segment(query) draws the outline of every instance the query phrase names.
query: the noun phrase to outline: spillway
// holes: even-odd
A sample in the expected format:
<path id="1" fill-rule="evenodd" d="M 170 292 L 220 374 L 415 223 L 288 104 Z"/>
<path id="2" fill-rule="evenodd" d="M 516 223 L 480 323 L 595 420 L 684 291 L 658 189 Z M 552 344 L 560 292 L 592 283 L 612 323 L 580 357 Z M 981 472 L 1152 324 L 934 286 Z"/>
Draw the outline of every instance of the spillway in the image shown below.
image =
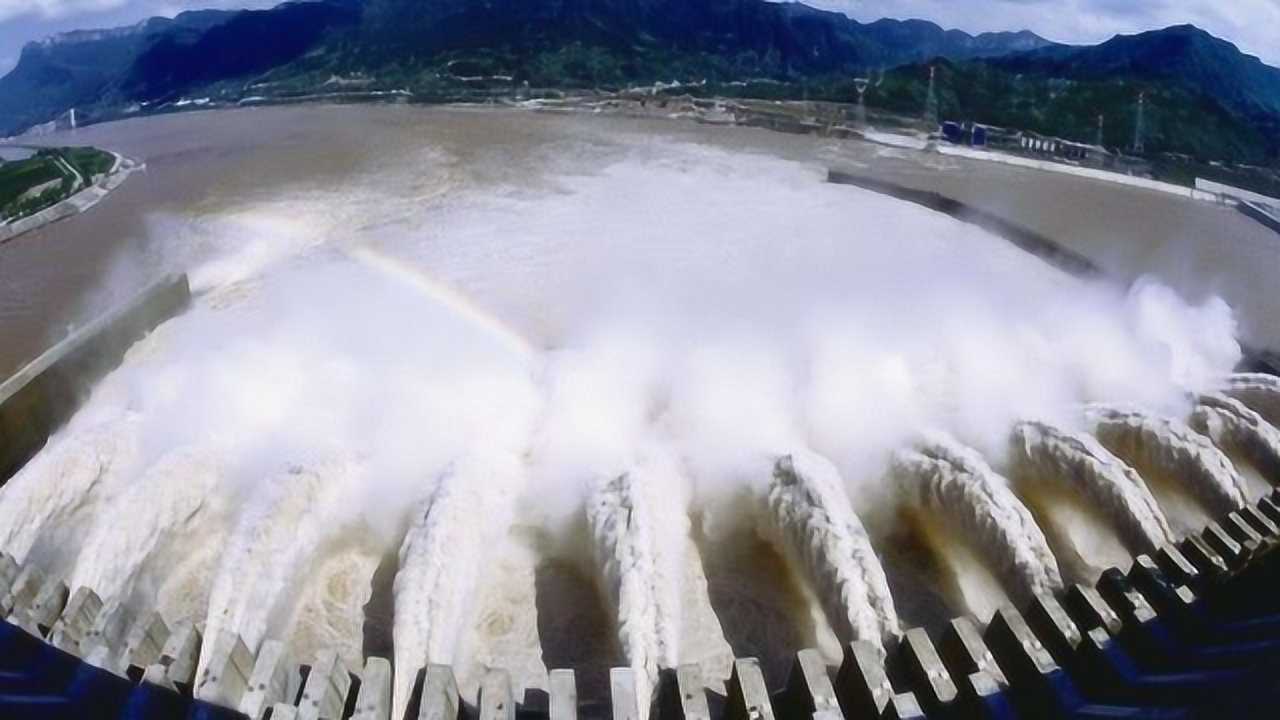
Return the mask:
<path id="1" fill-rule="evenodd" d="M 1256 469 L 1260 476 L 1259 485 L 1266 486 L 1280 483 L 1280 431 L 1240 401 L 1222 394 L 1207 394 L 1197 397 L 1197 403 L 1190 416 L 1190 425 L 1210 438 L 1220 449 Z M 1255 488 L 1253 494 L 1263 493 L 1263 488 Z"/>
<path id="2" fill-rule="evenodd" d="M 490 553 L 509 529 L 514 495 L 519 487 L 518 470 L 509 463 L 476 461 L 459 462 L 443 474 L 425 502 L 415 512 L 400 549 L 399 568 L 395 580 L 395 614 L 393 634 L 396 664 L 402 668 L 421 668 L 430 663 L 463 663 L 459 655 L 466 632 L 474 621 L 478 588 L 490 563 Z M 416 677 L 410 672 L 396 674 L 393 703 L 398 715 L 406 710 Z"/>
<path id="3" fill-rule="evenodd" d="M 1214 446 L 1211 440 L 1177 419 L 1155 415 L 1137 409 L 1094 406 L 1087 409 L 1087 417 L 1093 423 L 1095 436 L 1108 450 L 1131 466 L 1144 478 L 1178 485 L 1195 498 L 1211 513 L 1218 514 L 1240 509 L 1247 502 L 1245 485 L 1227 456 Z"/>
<path id="4" fill-rule="evenodd" d="M 812 584 L 838 636 L 843 641 L 859 640 L 872 643 L 882 651 L 902 634 L 886 577 L 865 530 L 852 508 L 837 471 L 827 460 L 809 451 L 799 451 L 776 460 L 766 496 L 768 525 L 789 559 L 799 567 Z"/>
<path id="5" fill-rule="evenodd" d="M 914 449 L 895 453 L 890 476 L 898 482 L 909 504 L 941 517 L 952 523 L 989 563 L 993 564 L 1004 583 L 1023 599 L 1039 594 L 1050 594 L 1062 589 L 1060 571 L 1046 539 L 1031 514 L 1010 488 L 1007 480 L 996 473 L 979 453 L 947 436 L 935 434 Z"/>
<path id="6" fill-rule="evenodd" d="M 143 600 L 137 596 L 156 589 L 141 586 L 144 575 L 153 583 L 175 575 L 178 567 L 185 559 L 201 555 L 199 548 L 202 543 L 222 544 L 231 512 L 226 498 L 217 491 L 224 470 L 220 464 L 221 450 L 212 447 L 180 448 L 166 454 L 111 500 L 108 512 L 100 512 L 93 520 L 69 577 L 69 586 L 93 588 L 104 601 Z M 186 619 L 184 610 L 176 605 L 156 608 L 173 620 Z M 131 513 L 132 508 L 147 508 L 146 513 Z"/>
<path id="7" fill-rule="evenodd" d="M 1240 373 L 1229 376 L 1222 388 L 1222 393 L 1239 401 L 1260 415 L 1272 425 L 1280 427 L 1280 377 L 1258 373 Z"/>
<path id="8" fill-rule="evenodd" d="M 616 618 L 617 632 L 624 657 L 637 674 L 637 712 L 645 711 L 660 668 L 678 666 L 680 658 L 682 587 L 688 549 L 688 525 L 678 483 L 671 467 L 639 468 L 598 486 L 588 499 L 587 512 L 596 563 Z"/>
<path id="9" fill-rule="evenodd" d="M 270 477 L 258 490 L 253 502 L 245 506 L 231 531 L 209 592 L 208 612 L 204 625 L 204 636 L 217 639 L 222 633 L 235 634 L 252 653 L 269 637 L 287 638 L 293 624 L 297 598 L 292 592 L 315 560 L 317 548 L 324 548 L 331 536 L 335 509 L 333 503 L 342 473 L 350 470 L 340 467 L 295 468 Z M 203 675 L 208 657 L 202 657 L 197 676 Z"/>
<path id="10" fill-rule="evenodd" d="M 1021 484 L 1031 486 L 1039 482 L 1053 483 L 1086 497 L 1096 510 L 1108 519 L 1132 552 L 1151 552 L 1173 538 L 1168 523 L 1142 478 L 1093 438 L 1083 433 L 1073 433 L 1043 422 L 1025 421 L 1016 425 L 1012 434 L 1010 453 L 1011 471 Z"/>
<path id="11" fill-rule="evenodd" d="M 813 159 L 713 146 L 695 135 L 618 137 L 587 121 L 549 134 L 545 114 L 517 113 L 496 143 L 474 141 L 489 114 L 461 112 L 457 128 L 416 128 L 399 153 L 364 138 L 352 153 L 376 170 L 331 192 L 309 178 L 264 192 L 214 193 L 198 210 L 148 218 L 148 229 L 182 252 L 163 261 L 199 272 L 193 305 L 134 351 L 64 427 L 0 494 L 0 614 L 37 642 L 97 631 L 115 656 L 66 645 L 139 695 L 154 687 L 188 705 L 196 667 L 220 676 L 199 694 L 254 716 L 399 720 L 412 707 L 420 718 L 647 718 L 759 718 L 906 717 L 917 700 L 930 717 L 963 717 L 955 701 L 1024 688 L 1029 672 L 996 678 L 1009 654 L 1033 648 L 1005 604 L 1024 606 L 1037 633 L 1053 613 L 1034 603 L 1071 597 L 1141 551 L 1180 571 L 1164 497 L 1144 474 L 1173 473 L 1235 533 L 1266 526 L 1268 505 L 1241 506 L 1216 452 L 1176 425 L 1110 416 L 1119 438 L 1141 437 L 1131 453 L 1102 429 L 1056 426 L 1091 402 L 1163 413 L 1237 364 L 1232 313 L 1214 302 L 1190 303 L 1150 280 L 1123 287 L 1071 277 L 978 228 L 871 193 L 827 184 Z M 1250 447 L 1234 424 L 1201 408 L 1218 448 Z M 1231 378 L 1229 391 L 1260 411 L 1266 378 Z M 1069 540 L 1094 537 L 1105 553 L 1064 543 L 1058 526 L 1079 521 Z M 1216 535 L 1222 563 L 1245 561 Z M 939 610 L 978 616 L 943 627 Z"/>
<path id="12" fill-rule="evenodd" d="M 124 481 L 139 452 L 136 417 L 124 415 L 87 426 L 72 425 L 50 441 L 49 447 L 8 482 L 0 496 L 0 549 L 20 560 L 26 560 L 34 552 L 50 555 L 43 561 L 52 563 L 62 572 L 66 571 L 76 536 L 93 520 L 87 514 L 92 503 L 90 498 L 115 480 Z"/>

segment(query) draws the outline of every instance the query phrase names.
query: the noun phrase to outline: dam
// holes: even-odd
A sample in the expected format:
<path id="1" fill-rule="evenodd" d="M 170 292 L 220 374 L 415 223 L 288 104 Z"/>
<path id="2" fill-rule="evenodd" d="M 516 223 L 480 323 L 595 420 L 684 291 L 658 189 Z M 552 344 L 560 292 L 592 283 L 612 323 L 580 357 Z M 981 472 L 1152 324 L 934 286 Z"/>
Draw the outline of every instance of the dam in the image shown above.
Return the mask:
<path id="1" fill-rule="evenodd" d="M 102 292 L 115 310 L 55 343 L 5 386 L 74 400 L 39 429 L 43 449 L 19 453 L 0 496 L 0 641 L 5 647 L 0 707 L 17 717 L 596 718 L 1133 717 L 1266 716 L 1275 692 L 1265 678 L 1278 651 L 1272 583 L 1280 532 L 1276 378 L 1252 372 L 1237 338 L 1265 317 L 1155 280 L 1083 278 L 972 225 L 827 179 L 841 149 L 816 168 L 753 136 L 758 155 L 729 153 L 700 135 L 636 141 L 624 130 L 572 123 L 573 142 L 548 119 L 509 124 L 483 113 L 466 114 L 401 168 L 388 150 L 344 199 L 302 183 L 269 197 L 216 187 L 135 217 L 102 215 L 101 222 L 183 238 L 140 257 L 173 274 L 158 284 Z M 515 181 L 498 161 L 449 138 L 490 124 L 525 136 L 488 151 L 517 165 Z M 134 202 L 129 185 L 78 223 Z M 62 374 L 88 346 L 99 364 Z M 382 121 L 422 131 L 397 109 Z"/>

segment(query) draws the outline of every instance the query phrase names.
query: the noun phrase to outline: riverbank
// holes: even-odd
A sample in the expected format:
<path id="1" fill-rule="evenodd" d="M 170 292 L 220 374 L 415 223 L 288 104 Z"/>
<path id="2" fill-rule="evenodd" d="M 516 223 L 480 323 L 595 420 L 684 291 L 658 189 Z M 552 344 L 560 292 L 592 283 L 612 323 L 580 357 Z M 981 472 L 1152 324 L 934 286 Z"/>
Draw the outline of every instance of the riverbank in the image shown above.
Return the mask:
<path id="1" fill-rule="evenodd" d="M 146 167 L 117 153 L 109 153 L 113 158 L 112 166 L 104 175 L 87 178 L 75 168 L 70 168 L 78 177 L 75 191 L 68 197 L 38 212 L 0 225 L 0 244 L 4 243 L 55 222 L 83 213 L 94 207 L 126 180 L 131 173 Z"/>

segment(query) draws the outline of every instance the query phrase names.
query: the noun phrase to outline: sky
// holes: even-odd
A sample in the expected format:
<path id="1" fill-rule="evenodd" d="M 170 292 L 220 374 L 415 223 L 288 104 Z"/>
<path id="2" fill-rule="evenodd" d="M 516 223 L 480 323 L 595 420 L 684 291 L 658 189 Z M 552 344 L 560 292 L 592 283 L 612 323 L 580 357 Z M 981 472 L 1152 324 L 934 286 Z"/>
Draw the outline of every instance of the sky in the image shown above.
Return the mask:
<path id="1" fill-rule="evenodd" d="M 1101 42 L 1118 33 L 1130 33 L 1190 22 L 1237 44 L 1245 52 L 1257 55 L 1273 66 L 1280 66 L 1280 0 L 806 0 L 806 4 L 843 12 L 863 22 L 885 17 L 928 19 L 945 27 L 974 32 L 1029 29 L 1053 41 L 1081 44 Z M 0 74 L 12 69 L 24 44 L 60 31 L 127 25 L 155 15 L 171 16 L 183 10 L 218 7 L 269 7 L 279 0 L 0 0 Z"/>

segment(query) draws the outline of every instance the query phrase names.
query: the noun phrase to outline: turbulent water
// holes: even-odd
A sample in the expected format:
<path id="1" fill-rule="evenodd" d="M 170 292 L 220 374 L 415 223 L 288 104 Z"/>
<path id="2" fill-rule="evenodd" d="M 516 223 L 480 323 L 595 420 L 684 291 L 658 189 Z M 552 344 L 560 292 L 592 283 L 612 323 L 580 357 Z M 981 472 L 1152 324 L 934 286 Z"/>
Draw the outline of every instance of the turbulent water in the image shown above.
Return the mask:
<path id="1" fill-rule="evenodd" d="M 933 436 L 914 449 L 895 454 L 890 479 L 900 485 L 909 504 L 948 522 L 962 534 L 953 542 L 968 542 L 993 565 L 1011 594 L 1024 598 L 1037 594 L 1050 594 L 1062 588 L 1062 580 L 1057 562 L 1045 537 L 1029 511 L 1012 491 L 1007 480 L 995 472 L 977 451 L 963 446 L 946 436 Z"/>
<path id="2" fill-rule="evenodd" d="M 1145 478 L 1153 482 L 1170 483 L 1181 486 L 1182 490 L 1196 499 L 1211 516 L 1219 516 L 1241 508 L 1246 502 L 1246 487 L 1228 457 L 1209 440 L 1182 421 L 1129 408 L 1094 407 L 1087 410 L 1089 419 L 1093 421 L 1097 438 L 1109 450 L 1129 464 Z"/>
<path id="3" fill-rule="evenodd" d="M 1069 431 L 1041 422 L 1029 421 L 1017 424 L 1013 432 L 1011 454 L 1013 473 L 1023 484 L 1054 483 L 1082 496 L 1107 518 L 1132 553 L 1152 552 L 1173 538 L 1167 521 L 1143 479 L 1132 469 L 1102 446 L 1097 439 L 1083 433 Z"/>
<path id="4" fill-rule="evenodd" d="M 1196 430 L 1210 437 L 1219 448 L 1238 459 L 1241 465 L 1249 466 L 1261 476 L 1250 490 L 1250 500 L 1256 500 L 1264 492 L 1257 485 L 1273 485 L 1280 482 L 1280 431 L 1240 401 L 1224 395 L 1212 393 L 1199 396 L 1198 402 L 1191 414 L 1190 423 Z"/>
<path id="5" fill-rule="evenodd" d="M 1238 400 L 1259 414 L 1273 426 L 1280 426 L 1280 377 L 1271 375 L 1251 373 L 1231 375 L 1223 389 L 1223 393 Z"/>
<path id="6" fill-rule="evenodd" d="M 278 638 L 304 663 L 326 646 L 356 668 L 373 634 L 395 658 L 395 707 L 406 708 L 418 667 L 451 662 L 469 698 L 485 666 L 510 662 L 517 691 L 546 686 L 548 658 L 630 665 L 645 696 L 662 666 L 695 661 L 723 681 L 729 655 L 755 647 L 735 622 L 822 644 L 828 635 L 892 646 L 905 628 L 893 591 L 913 569 L 886 560 L 886 541 L 920 531 L 899 524 L 903 505 L 924 523 L 966 535 L 969 562 L 999 579 L 987 606 L 1084 578 L 1115 555 L 1086 548 L 1069 525 L 1119 537 L 1122 551 L 1148 551 L 1173 537 L 1169 522 L 1141 473 L 1174 473 L 1206 506 L 1235 506 L 1242 488 L 1220 455 L 1182 425 L 1109 415 L 1097 439 L 1077 427 L 1082 403 L 1134 406 L 1157 418 L 1185 412 L 1187 397 L 1217 390 L 1240 358 L 1233 313 L 1217 298 L 1186 299 L 1149 278 L 1125 287 L 1071 278 L 976 228 L 872 193 L 825 183 L 825 168 L 785 157 L 753 134 L 691 134 L 674 125 L 640 126 L 502 112 L 461 112 L 428 124 L 407 111 L 377 133 L 344 134 L 303 157 L 295 145 L 248 154 L 233 177 L 265 177 L 262 187 L 216 186 L 148 214 L 149 267 L 190 271 L 194 306 L 140 343 L 35 459 L 0 492 L 0 549 L 123 605 L 239 635 L 251 649 Z M 1280 463 L 1280 433 L 1238 400 L 1205 394 L 1189 423 L 1226 453 L 1270 472 Z M 723 561 L 768 564 L 773 593 L 725 590 Z M 557 631 L 566 617 L 604 607 L 608 641 Z M 917 537 L 924 565 L 962 577 L 959 556 Z M 1261 413 L 1273 408 L 1264 378 L 1227 388 Z M 290 150 L 310 164 L 291 176 L 277 160 Z M 716 551 L 730 540 L 761 548 L 760 555 Z M 551 579 L 582 575 L 587 581 L 557 594 Z M 364 606 L 389 608 L 384 628 Z M 1058 496 L 1074 516 L 1048 514 Z M 291 143 L 311 142 L 305 122 Z"/>
<path id="7" fill-rule="evenodd" d="M 767 496 L 768 514 L 770 525 L 791 558 L 801 567 L 823 601 L 829 619 L 842 641 L 864 640 L 883 648 L 885 642 L 894 642 L 902 633 L 884 572 L 864 528 L 850 506 L 835 468 L 827 460 L 808 452 L 799 452 L 777 460 Z"/>
<path id="8" fill-rule="evenodd" d="M 594 556 L 617 619 L 619 640 L 625 656 L 638 675 L 637 694 L 640 699 L 648 698 L 660 668 L 677 666 L 680 661 L 681 615 L 681 587 L 685 571 L 684 553 L 688 551 L 688 519 L 680 499 L 682 483 L 668 463 L 658 463 L 656 467 L 642 467 L 600 485 L 588 497 L 586 510 L 594 544 Z M 647 702 L 636 710 L 647 710 Z"/>

